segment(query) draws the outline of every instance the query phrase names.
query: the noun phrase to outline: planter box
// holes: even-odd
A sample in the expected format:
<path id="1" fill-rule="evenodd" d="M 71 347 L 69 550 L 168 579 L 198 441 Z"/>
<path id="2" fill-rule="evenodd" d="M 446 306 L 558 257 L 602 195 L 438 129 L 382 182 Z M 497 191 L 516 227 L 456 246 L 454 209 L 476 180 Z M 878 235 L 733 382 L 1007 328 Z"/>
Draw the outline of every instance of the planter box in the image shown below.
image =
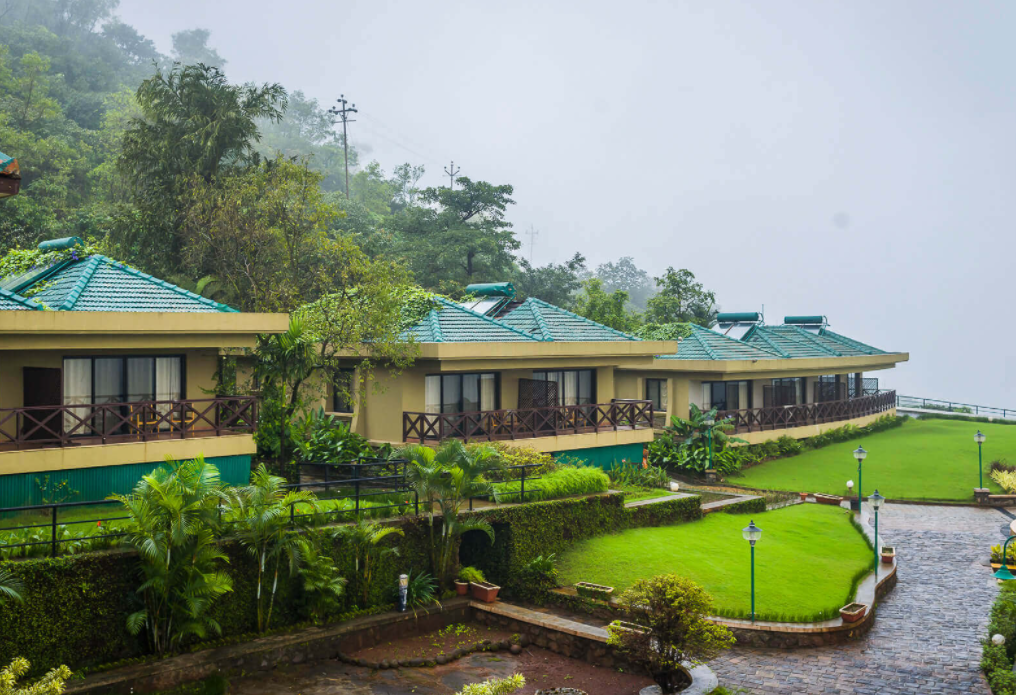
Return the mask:
<path id="1" fill-rule="evenodd" d="M 620 620 L 616 620 L 610 623 L 609 627 L 613 627 L 617 630 L 645 634 L 651 634 L 652 628 L 629 622 Z"/>
<path id="2" fill-rule="evenodd" d="M 496 601 L 500 587 L 496 585 L 486 582 L 469 582 L 472 597 L 477 600 L 488 603 L 492 603 Z"/>
<path id="3" fill-rule="evenodd" d="M 852 603 L 839 609 L 841 617 L 845 623 L 852 623 L 860 621 L 865 616 L 868 607 L 867 604 L 857 603 Z"/>
<path id="4" fill-rule="evenodd" d="M 614 590 L 612 587 L 586 582 L 579 582 L 574 585 L 579 596 L 597 600 L 608 601 Z"/>
<path id="5" fill-rule="evenodd" d="M 818 503 L 839 506 L 842 501 L 842 498 L 838 496 L 815 493 L 814 497 Z"/>
<path id="6" fill-rule="evenodd" d="M 460 596 L 468 595 L 469 591 L 469 582 L 464 582 L 459 580 L 455 580 L 454 582 L 456 590 L 456 594 Z"/>
<path id="7" fill-rule="evenodd" d="M 891 564 L 895 557 L 895 548 L 890 546 L 882 546 L 880 555 L 882 563 Z"/>
<path id="8" fill-rule="evenodd" d="M 996 571 L 1001 568 L 1001 563 L 996 563 L 992 562 L 990 565 L 992 571 Z M 1007 568 L 1012 572 L 1016 573 L 1016 564 L 1007 564 Z"/>

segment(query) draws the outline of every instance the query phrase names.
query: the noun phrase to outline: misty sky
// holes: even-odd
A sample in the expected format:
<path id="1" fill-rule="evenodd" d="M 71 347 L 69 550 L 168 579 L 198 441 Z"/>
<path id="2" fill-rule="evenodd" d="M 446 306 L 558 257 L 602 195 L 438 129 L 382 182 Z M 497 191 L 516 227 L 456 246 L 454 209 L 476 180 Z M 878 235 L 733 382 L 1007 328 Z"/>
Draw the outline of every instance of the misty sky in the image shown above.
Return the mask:
<path id="1" fill-rule="evenodd" d="M 1007 313 L 1016 289 L 1010 270 L 1014 263 L 1016 89 L 1012 76 L 1016 4 L 997 2 L 607 2 L 328 2 L 305 0 L 121 0 L 120 15 L 169 54 L 172 32 L 207 27 L 233 81 L 276 81 L 328 103 L 343 92 L 361 109 L 350 140 L 388 171 L 405 160 L 428 167 L 423 184 L 436 185 L 451 158 L 468 177 L 515 186 L 512 220 L 529 254 L 528 228 L 536 226 L 533 262 L 563 261 L 580 250 L 593 266 L 627 255 L 655 275 L 669 265 L 691 268 L 729 312 L 764 309 L 769 323 L 780 323 L 785 314 L 827 314 L 833 329 L 886 349 L 911 352 L 911 363 L 877 376 L 900 393 L 1016 408 L 1008 375 L 1016 323 Z"/>

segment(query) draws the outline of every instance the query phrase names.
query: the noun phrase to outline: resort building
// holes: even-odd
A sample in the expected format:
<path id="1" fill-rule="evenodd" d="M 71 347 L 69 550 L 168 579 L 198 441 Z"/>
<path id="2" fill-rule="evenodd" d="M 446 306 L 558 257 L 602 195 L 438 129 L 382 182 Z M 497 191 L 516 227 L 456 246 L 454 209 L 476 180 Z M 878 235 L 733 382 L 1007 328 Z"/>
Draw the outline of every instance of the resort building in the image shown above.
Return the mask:
<path id="1" fill-rule="evenodd" d="M 431 446 L 452 438 L 474 441 L 504 441 L 562 455 L 573 455 L 604 466 L 623 459 L 641 461 L 643 446 L 654 438 L 651 404 L 643 398 L 622 399 L 616 391 L 615 378 L 620 368 L 650 369 L 659 353 L 676 351 L 676 341 L 642 341 L 536 299 L 516 303 L 510 283 L 471 287 L 482 299 L 464 306 L 443 299 L 405 335 L 419 342 L 420 352 L 413 366 L 394 377 L 377 372 L 380 392 L 370 388 L 364 399 L 329 398 L 331 410 L 350 420 L 352 429 L 375 442 L 421 442 Z"/>
<path id="2" fill-rule="evenodd" d="M 41 250 L 65 251 L 65 260 L 18 276 L 0 279 L 0 506 L 38 504 L 50 496 L 54 483 L 65 480 L 76 501 L 101 499 L 112 493 L 127 493 L 140 478 L 168 458 L 182 460 L 202 455 L 217 464 L 226 483 L 239 484 L 248 482 L 258 407 L 254 396 L 216 395 L 219 356 L 225 349 L 254 347 L 257 334 L 284 332 L 289 327 L 286 314 L 244 314 L 100 255 L 79 255 L 80 239 L 72 238 L 42 243 Z"/>
<path id="3" fill-rule="evenodd" d="M 730 419 L 738 436 L 752 443 L 787 435 L 801 439 L 844 424 L 864 425 L 881 416 L 895 413 L 895 392 L 883 389 L 869 373 L 892 368 L 909 359 L 908 353 L 882 350 L 831 331 L 824 316 L 787 316 L 782 325 L 767 326 L 759 313 L 720 314 L 714 330 L 690 324 L 688 336 L 679 341 L 676 353 L 659 355 L 650 370 L 620 368 L 616 379 L 618 395 L 627 398 L 641 396 L 652 401 L 659 427 L 668 422 L 671 416 L 688 417 L 692 403 L 703 410 L 718 409 L 717 417 Z"/>

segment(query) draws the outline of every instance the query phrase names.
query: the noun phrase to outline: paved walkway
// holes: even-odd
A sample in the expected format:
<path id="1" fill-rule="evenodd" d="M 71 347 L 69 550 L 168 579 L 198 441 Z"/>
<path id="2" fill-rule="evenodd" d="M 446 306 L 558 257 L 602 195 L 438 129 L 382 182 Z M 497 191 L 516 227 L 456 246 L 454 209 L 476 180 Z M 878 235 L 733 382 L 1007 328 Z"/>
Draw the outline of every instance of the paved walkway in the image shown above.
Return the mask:
<path id="1" fill-rule="evenodd" d="M 736 648 L 710 663 L 723 685 L 731 689 L 739 687 L 751 693 L 866 693 L 884 695 L 991 694 L 979 670 L 980 644 L 997 587 L 986 564 L 990 545 L 1002 542 L 1001 529 L 1010 519 L 997 510 L 955 507 L 888 504 L 879 515 L 879 530 L 886 543 L 897 547 L 898 585 L 879 607 L 874 627 L 863 639 L 845 646 L 790 651 Z"/>

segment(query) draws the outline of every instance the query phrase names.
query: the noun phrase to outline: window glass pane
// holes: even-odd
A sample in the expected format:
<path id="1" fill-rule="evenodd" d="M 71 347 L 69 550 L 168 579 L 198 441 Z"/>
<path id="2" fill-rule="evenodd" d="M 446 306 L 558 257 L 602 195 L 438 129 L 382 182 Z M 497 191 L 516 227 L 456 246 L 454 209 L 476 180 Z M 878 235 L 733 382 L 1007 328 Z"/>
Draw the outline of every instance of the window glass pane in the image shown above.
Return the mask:
<path id="1" fill-rule="evenodd" d="M 546 381 L 547 379 L 547 373 L 544 371 L 533 371 L 533 380 Z"/>
<path id="2" fill-rule="evenodd" d="M 726 382 L 725 387 L 726 405 L 726 409 L 731 410 L 736 410 L 740 408 L 738 398 L 738 382 Z"/>
<path id="3" fill-rule="evenodd" d="M 171 401 L 182 400 L 184 392 L 183 380 L 182 357 L 158 357 L 155 361 L 155 380 L 156 400 L 165 401 Z"/>
<path id="4" fill-rule="evenodd" d="M 496 398 L 497 398 L 497 389 L 496 374 L 492 373 L 486 373 L 481 375 L 481 383 L 480 387 L 481 393 L 481 405 L 480 410 L 487 411 L 498 409 Z"/>
<path id="5" fill-rule="evenodd" d="M 572 371 L 564 372 L 564 405 L 578 405 L 578 372 Z"/>
<path id="6" fill-rule="evenodd" d="M 726 410 L 726 385 L 722 382 L 712 382 L 711 387 L 711 408 L 715 408 L 718 410 Z"/>
<path id="7" fill-rule="evenodd" d="M 666 412 L 669 406 L 668 393 L 668 380 L 658 380 L 659 388 L 659 410 L 662 412 Z"/>
<path id="8" fill-rule="evenodd" d="M 354 412 L 354 398 L 355 372 L 351 369 L 341 369 L 335 376 L 335 382 L 333 385 L 333 402 L 332 407 L 334 412 L 345 413 L 350 413 Z M 425 380 L 425 392 L 427 383 Z M 425 377 L 426 380 L 432 377 Z"/>
<path id="9" fill-rule="evenodd" d="M 711 385 L 708 381 L 701 384 L 701 397 L 700 410 L 707 411 L 712 408 Z"/>
<path id="10" fill-rule="evenodd" d="M 441 401 L 442 403 L 441 412 L 446 413 L 454 413 L 461 412 L 460 408 L 461 394 L 461 375 L 455 374 L 442 376 L 442 392 Z"/>
<path id="11" fill-rule="evenodd" d="M 475 412 L 480 410 L 480 379 L 479 374 L 461 374 L 462 384 L 462 412 Z"/>
<path id="12" fill-rule="evenodd" d="M 155 359 L 150 357 L 127 358 L 127 402 L 155 400 L 154 383 Z"/>
<path id="13" fill-rule="evenodd" d="M 559 371 L 550 371 L 545 372 L 547 381 L 558 384 L 557 393 L 557 400 L 556 405 L 562 405 L 564 401 L 564 389 L 562 381 L 562 373 Z"/>
<path id="14" fill-rule="evenodd" d="M 124 394 L 123 381 L 123 358 L 94 358 L 94 382 L 93 387 L 95 403 L 111 403 L 122 402 Z"/>
<path id="15" fill-rule="evenodd" d="M 738 404 L 737 409 L 745 409 L 750 408 L 749 386 L 750 382 L 746 381 L 740 381 L 738 384 Z"/>
<path id="16" fill-rule="evenodd" d="M 441 412 L 441 377 L 438 375 L 429 375 L 425 377 L 425 413 L 437 413 Z"/>
<path id="17" fill-rule="evenodd" d="M 88 404 L 92 402 L 91 364 L 93 360 L 89 358 L 74 358 L 63 360 L 63 401 L 64 405 Z M 90 408 L 73 408 L 63 416 L 63 428 L 65 433 L 77 435 L 88 433 L 87 423 L 82 425 L 82 421 L 89 416 Z"/>
<path id="18" fill-rule="evenodd" d="M 578 373 L 578 404 L 590 404 L 595 402 L 596 396 L 593 389 L 594 379 L 594 374 L 592 370 L 583 370 Z"/>

